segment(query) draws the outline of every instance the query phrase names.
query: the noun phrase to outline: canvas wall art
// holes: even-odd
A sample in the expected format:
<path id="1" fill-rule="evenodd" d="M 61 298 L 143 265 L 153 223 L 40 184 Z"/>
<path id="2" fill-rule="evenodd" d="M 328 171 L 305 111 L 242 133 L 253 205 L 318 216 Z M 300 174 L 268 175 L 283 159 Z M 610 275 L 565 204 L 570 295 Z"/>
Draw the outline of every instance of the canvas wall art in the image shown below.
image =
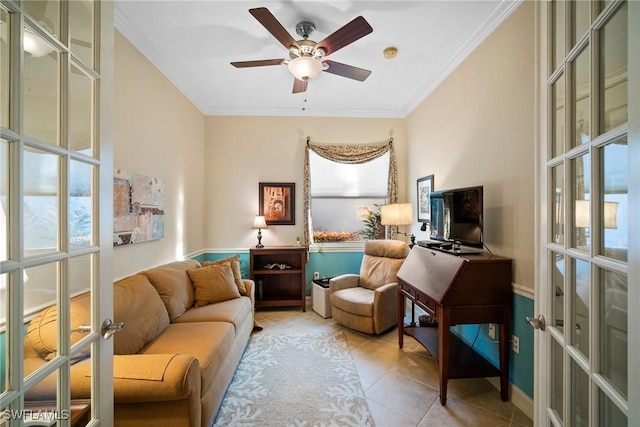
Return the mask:
<path id="1" fill-rule="evenodd" d="M 117 169 L 114 175 L 114 222 L 113 245 L 120 246 L 160 239 L 164 237 L 164 183 L 159 179 Z"/>

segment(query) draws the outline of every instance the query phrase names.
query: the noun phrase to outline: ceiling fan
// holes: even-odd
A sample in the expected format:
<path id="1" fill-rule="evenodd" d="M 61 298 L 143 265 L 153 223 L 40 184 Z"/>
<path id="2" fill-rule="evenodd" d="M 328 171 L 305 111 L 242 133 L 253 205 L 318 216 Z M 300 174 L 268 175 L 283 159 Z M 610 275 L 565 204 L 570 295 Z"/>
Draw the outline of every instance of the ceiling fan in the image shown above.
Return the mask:
<path id="1" fill-rule="evenodd" d="M 267 8 L 262 7 L 248 10 L 289 52 L 289 59 L 273 59 L 233 62 L 230 63 L 237 68 L 255 67 L 286 64 L 294 77 L 293 93 L 306 92 L 309 80 L 314 78 L 322 71 L 360 81 L 364 81 L 371 73 L 371 71 L 338 62 L 324 59 L 329 55 L 372 32 L 372 28 L 362 16 L 357 17 L 321 41 L 317 43 L 308 38 L 315 32 L 315 26 L 312 22 L 304 21 L 297 24 L 296 33 L 303 38 L 296 41 L 287 31 Z"/>

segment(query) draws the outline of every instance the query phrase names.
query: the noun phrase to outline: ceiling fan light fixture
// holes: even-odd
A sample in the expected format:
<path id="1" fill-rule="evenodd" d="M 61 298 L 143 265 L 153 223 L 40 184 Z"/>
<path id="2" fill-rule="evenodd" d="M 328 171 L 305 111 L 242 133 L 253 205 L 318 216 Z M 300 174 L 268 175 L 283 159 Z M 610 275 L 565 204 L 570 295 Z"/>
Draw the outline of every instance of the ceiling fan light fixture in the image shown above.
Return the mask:
<path id="1" fill-rule="evenodd" d="M 41 57 L 47 55 L 55 49 L 38 35 L 29 28 L 25 26 L 23 34 L 23 45 L 24 51 L 28 53 L 34 57 Z"/>
<path id="2" fill-rule="evenodd" d="M 288 65 L 289 70 L 298 80 L 305 81 L 314 79 L 322 71 L 323 67 L 322 63 L 312 57 L 302 56 L 291 60 Z"/>

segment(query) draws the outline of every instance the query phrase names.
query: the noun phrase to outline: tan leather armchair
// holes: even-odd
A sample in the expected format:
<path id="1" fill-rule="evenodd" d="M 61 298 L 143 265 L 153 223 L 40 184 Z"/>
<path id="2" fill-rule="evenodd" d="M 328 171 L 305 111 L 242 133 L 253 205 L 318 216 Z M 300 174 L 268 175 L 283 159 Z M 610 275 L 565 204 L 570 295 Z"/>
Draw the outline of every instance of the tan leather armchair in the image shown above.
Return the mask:
<path id="1" fill-rule="evenodd" d="M 348 274 L 335 277 L 330 280 L 330 297 L 332 308 L 332 314 L 335 321 L 347 327 L 369 334 L 379 334 L 391 328 L 397 324 L 397 273 L 408 253 L 408 245 L 402 241 L 394 240 L 369 240 L 365 242 L 364 253 L 359 274 Z"/>

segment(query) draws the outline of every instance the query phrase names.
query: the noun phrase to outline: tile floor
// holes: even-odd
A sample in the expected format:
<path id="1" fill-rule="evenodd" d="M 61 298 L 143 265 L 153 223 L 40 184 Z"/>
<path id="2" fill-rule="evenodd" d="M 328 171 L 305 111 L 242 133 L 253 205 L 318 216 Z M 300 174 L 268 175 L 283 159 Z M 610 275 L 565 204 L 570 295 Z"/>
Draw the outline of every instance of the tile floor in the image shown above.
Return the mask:
<path id="1" fill-rule="evenodd" d="M 438 371 L 434 358 L 412 337 L 405 337 L 403 350 L 398 347 L 397 328 L 379 336 L 370 336 L 337 325 L 331 318 L 325 319 L 309 308 L 304 313 L 297 309 L 282 308 L 256 311 L 256 319 L 265 329 L 259 333 L 312 333 L 344 331 L 377 427 L 480 426 L 502 427 L 533 426 L 532 420 L 510 402 L 502 402 L 497 389 L 484 379 L 456 379 L 449 382 L 446 406 L 442 407 L 439 401 Z"/>

